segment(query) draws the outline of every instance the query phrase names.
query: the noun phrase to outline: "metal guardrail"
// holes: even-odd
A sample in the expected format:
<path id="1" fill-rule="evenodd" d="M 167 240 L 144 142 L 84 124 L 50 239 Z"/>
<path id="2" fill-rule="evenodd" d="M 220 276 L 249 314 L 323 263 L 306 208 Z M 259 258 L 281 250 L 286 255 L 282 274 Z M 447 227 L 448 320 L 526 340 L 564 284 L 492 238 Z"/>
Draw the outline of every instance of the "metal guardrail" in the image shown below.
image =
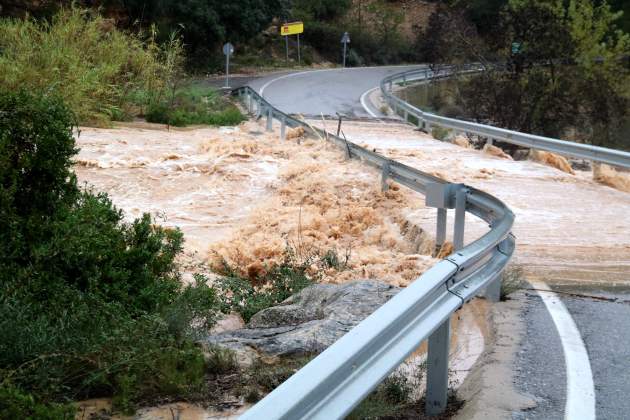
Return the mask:
<path id="1" fill-rule="evenodd" d="M 381 93 L 392 109 L 407 122 L 412 115 L 416 120 L 416 124 L 427 129 L 432 125 L 481 136 L 493 140 L 501 141 L 521 146 L 552 152 L 565 156 L 595 161 L 627 168 L 630 168 L 630 153 L 622 151 L 519 132 L 487 125 L 445 117 L 423 111 L 399 98 L 393 94 L 393 86 L 400 84 L 404 85 L 412 81 L 428 81 L 449 76 L 455 73 L 466 73 L 483 71 L 479 65 L 468 65 L 461 68 L 449 66 L 435 72 L 427 68 L 394 74 L 382 80 L 380 84 Z"/>
<path id="2" fill-rule="evenodd" d="M 383 156 L 304 122 L 275 108 L 250 87 L 246 86 L 232 91 L 244 100 L 249 112 L 254 113 L 257 118 L 266 117 L 266 129 L 271 131 L 274 118 L 280 122 L 280 137 L 284 140 L 287 127 L 302 126 L 306 131 L 327 139 L 345 150 L 347 158 L 358 159 L 382 171 L 383 188 L 387 188 L 386 180 L 390 179 L 425 195 L 427 206 L 437 208 L 437 226 L 436 245 L 441 246 L 446 240 L 447 209 L 455 209 L 454 244 L 455 252 L 434 266 L 350 331 L 240 417 L 245 420 L 276 419 L 331 419 L 342 418 L 364 399 L 380 382 L 406 359 L 424 340 L 429 339 L 426 406 L 427 414 L 437 414 L 445 410 L 447 398 L 450 316 L 466 302 L 485 290 L 486 295 L 496 300 L 500 291 L 500 275 L 513 253 L 515 244 L 510 232 L 515 216 L 504 203 L 489 194 L 462 184 L 450 184 L 441 179 Z M 487 222 L 490 230 L 464 247 L 464 225 L 467 212 Z"/>

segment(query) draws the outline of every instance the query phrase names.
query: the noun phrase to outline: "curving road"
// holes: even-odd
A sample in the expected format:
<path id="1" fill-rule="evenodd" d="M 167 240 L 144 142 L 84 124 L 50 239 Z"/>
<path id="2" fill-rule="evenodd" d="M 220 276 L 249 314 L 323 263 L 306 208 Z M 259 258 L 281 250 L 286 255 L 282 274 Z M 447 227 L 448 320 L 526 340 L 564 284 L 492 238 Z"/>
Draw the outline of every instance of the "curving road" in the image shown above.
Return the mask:
<path id="1" fill-rule="evenodd" d="M 365 99 L 366 93 L 378 86 L 381 80 L 386 76 L 390 74 L 423 67 L 419 64 L 409 66 L 394 66 L 315 70 L 265 77 L 248 83 L 260 93 L 272 104 L 284 112 L 318 117 L 322 114 L 326 116 L 334 116 L 337 112 L 352 118 L 367 118 L 383 115 Z"/>
<path id="2" fill-rule="evenodd" d="M 519 316 L 526 325 L 514 366 L 514 386 L 537 401 L 537 408 L 511 414 L 513 419 L 562 419 L 570 413 L 579 413 L 576 418 L 591 419 L 595 417 L 605 419 L 630 418 L 630 401 L 625 397 L 630 391 L 630 273 L 622 276 L 615 289 L 607 288 L 607 282 L 597 273 L 578 269 L 581 277 L 565 287 L 553 281 L 556 276 L 545 278 L 554 292 L 526 293 L 526 302 Z M 248 84 L 256 89 L 270 102 L 284 112 L 314 117 L 331 116 L 340 113 L 357 119 L 383 116 L 366 98 L 371 91 L 378 87 L 381 79 L 390 74 L 422 66 L 335 69 L 273 75 L 252 81 Z M 572 333 L 566 331 L 566 322 L 574 325 Z M 601 284 L 601 287 L 585 287 L 584 283 Z"/>

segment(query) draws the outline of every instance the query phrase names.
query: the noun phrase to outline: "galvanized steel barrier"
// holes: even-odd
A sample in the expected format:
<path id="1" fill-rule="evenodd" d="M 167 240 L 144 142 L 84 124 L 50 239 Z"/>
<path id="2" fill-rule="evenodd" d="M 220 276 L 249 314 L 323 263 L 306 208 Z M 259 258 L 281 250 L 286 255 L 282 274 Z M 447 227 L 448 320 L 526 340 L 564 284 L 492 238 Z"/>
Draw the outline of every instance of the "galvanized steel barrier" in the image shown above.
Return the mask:
<path id="1" fill-rule="evenodd" d="M 515 217 L 506 205 L 496 198 L 484 192 L 462 184 L 453 184 L 393 160 L 308 124 L 275 108 L 251 88 L 246 86 L 232 91 L 244 101 L 249 111 L 259 118 L 266 118 L 266 128 L 271 131 L 274 119 L 280 121 L 280 138 L 285 139 L 287 127 L 302 126 L 306 131 L 327 139 L 343 149 L 347 158 L 358 159 L 381 170 L 384 189 L 389 179 L 425 195 L 427 206 L 437 208 L 437 225 L 436 244 L 440 247 L 446 240 L 447 210 L 455 209 L 454 238 L 455 252 L 434 266 L 327 349 L 245 413 L 241 418 L 254 420 L 285 419 L 329 419 L 343 418 L 387 376 L 395 369 L 425 340 L 429 339 L 426 408 L 428 414 L 438 414 L 446 408 L 448 381 L 448 360 L 451 315 L 476 295 L 483 293 L 496 300 L 500 290 L 500 275 L 513 253 L 515 244 L 510 232 Z M 464 227 L 466 212 L 488 222 L 489 230 L 484 235 L 464 246 Z M 401 107 L 406 106 L 393 99 Z M 415 108 L 404 108 L 414 112 Z"/>
<path id="2" fill-rule="evenodd" d="M 491 141 L 496 140 L 530 148 L 552 152 L 565 156 L 589 160 L 623 167 L 630 168 L 630 153 L 622 151 L 524 133 L 482 124 L 445 117 L 426 112 L 406 102 L 393 94 L 393 87 L 399 85 L 404 86 L 413 81 L 430 81 L 435 79 L 449 77 L 456 73 L 467 73 L 484 71 L 481 66 L 472 64 L 459 67 L 447 66 L 437 71 L 425 68 L 394 74 L 382 80 L 380 84 L 381 93 L 392 109 L 406 121 L 413 117 L 417 125 L 427 129 L 434 125 L 454 130 L 458 132 L 473 134 L 487 138 Z"/>

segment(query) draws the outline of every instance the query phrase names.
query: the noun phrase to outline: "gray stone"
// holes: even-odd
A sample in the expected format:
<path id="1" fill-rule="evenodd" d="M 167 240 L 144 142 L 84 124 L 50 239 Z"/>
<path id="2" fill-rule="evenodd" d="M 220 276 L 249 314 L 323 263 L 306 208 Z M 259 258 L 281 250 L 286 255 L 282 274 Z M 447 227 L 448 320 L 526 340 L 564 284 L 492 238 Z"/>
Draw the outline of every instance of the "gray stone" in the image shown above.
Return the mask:
<path id="1" fill-rule="evenodd" d="M 528 159 L 530 153 L 529 149 L 517 149 L 513 154 L 513 159 L 516 161 L 523 161 Z"/>
<path id="2" fill-rule="evenodd" d="M 569 162 L 572 168 L 572 169 L 580 171 L 588 171 L 592 170 L 591 163 L 591 162 L 587 160 L 575 159 L 569 159 Z"/>
<path id="3" fill-rule="evenodd" d="M 324 350 L 395 295 L 400 288 L 369 279 L 339 285 L 321 284 L 310 286 L 276 306 L 261 311 L 253 316 L 245 328 L 212 335 L 201 341 L 204 346 L 217 345 L 235 350 L 240 363 L 248 364 L 254 359 L 261 356 L 287 356 L 318 353 Z"/>

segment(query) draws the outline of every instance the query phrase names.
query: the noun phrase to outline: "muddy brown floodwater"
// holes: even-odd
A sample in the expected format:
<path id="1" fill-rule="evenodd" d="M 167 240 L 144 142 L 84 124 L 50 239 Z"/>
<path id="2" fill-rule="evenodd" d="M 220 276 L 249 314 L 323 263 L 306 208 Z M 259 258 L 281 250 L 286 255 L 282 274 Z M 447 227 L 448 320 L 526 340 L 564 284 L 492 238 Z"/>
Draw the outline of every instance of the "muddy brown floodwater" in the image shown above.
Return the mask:
<path id="1" fill-rule="evenodd" d="M 517 245 L 514 262 L 524 266 L 527 275 L 554 283 L 564 283 L 573 281 L 612 284 L 626 282 L 630 266 L 630 194 L 595 182 L 591 171 L 577 171 L 572 175 L 534 161 L 512 161 L 437 140 L 404 124 L 397 124 L 344 122 L 343 129 L 349 139 L 409 165 L 453 182 L 465 183 L 490 193 L 504 201 L 516 214 L 514 230 Z M 419 207 L 412 216 L 428 232 L 435 232 L 435 210 Z M 486 224 L 473 217 L 466 217 L 466 243 L 480 237 L 488 228 Z M 452 230 L 452 218 L 448 224 Z"/>
<path id="2" fill-rule="evenodd" d="M 380 173 L 356 161 L 347 161 L 339 149 L 323 140 L 297 137 L 280 142 L 278 132 L 267 133 L 257 122 L 245 122 L 237 127 L 225 128 L 166 129 L 160 126 L 139 123 L 108 129 L 82 128 L 76 142 L 80 149 L 74 168 L 79 180 L 95 190 L 107 192 L 115 205 L 124 211 L 128 221 L 147 212 L 156 218 L 156 222 L 169 227 L 178 227 L 184 232 L 186 255 L 183 259 L 185 274 L 190 275 L 191 267 L 207 267 L 224 260 L 240 268 L 245 275 L 256 273 L 281 260 L 288 245 L 302 254 L 335 250 L 343 260 L 349 255 L 347 267 L 342 270 L 330 269 L 324 272 L 321 281 L 335 283 L 372 277 L 399 286 L 406 286 L 437 261 L 428 254 L 433 248 L 433 240 L 420 227 L 414 215 L 424 205 L 422 196 L 393 184 L 387 192 L 381 192 Z M 174 409 L 184 418 L 218 418 L 236 413 L 213 413 L 193 405 L 181 404 L 147 409 L 139 413 L 140 418 L 171 418 Z M 108 410 L 108 400 L 94 400 L 81 403 L 81 415 Z"/>
<path id="3" fill-rule="evenodd" d="M 349 254 L 348 269 L 341 271 L 330 269 L 321 281 L 340 282 L 362 278 L 376 278 L 400 286 L 406 285 L 436 261 L 427 255 L 432 240 L 416 227 L 410 215 L 424 204 L 419 196 L 395 186 L 381 193 L 379 173 L 358 162 L 345 160 L 342 151 L 322 140 L 296 138 L 280 142 L 277 133 L 265 133 L 258 123 L 247 122 L 235 128 L 203 128 L 187 130 L 157 130 L 140 127 L 121 127 L 113 129 L 83 128 L 77 142 L 81 150 L 76 160 L 75 170 L 80 181 L 84 181 L 99 191 L 106 191 L 117 206 L 124 210 L 130 219 L 146 211 L 157 217 L 157 223 L 181 228 L 185 235 L 187 251 L 196 253 L 198 259 L 214 264 L 223 259 L 247 272 L 256 271 L 279 261 L 288 245 L 303 254 L 335 250 L 343 258 Z"/>

